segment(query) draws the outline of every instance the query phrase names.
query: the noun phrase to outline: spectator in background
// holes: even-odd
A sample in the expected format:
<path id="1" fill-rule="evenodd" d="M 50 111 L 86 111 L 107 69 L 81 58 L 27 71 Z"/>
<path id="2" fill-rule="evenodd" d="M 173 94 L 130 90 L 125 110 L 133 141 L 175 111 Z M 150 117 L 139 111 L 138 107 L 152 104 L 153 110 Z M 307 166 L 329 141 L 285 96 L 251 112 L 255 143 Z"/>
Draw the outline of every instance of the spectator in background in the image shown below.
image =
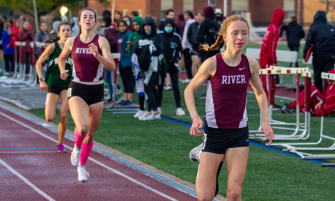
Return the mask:
<path id="1" fill-rule="evenodd" d="M 223 13 L 221 9 L 220 8 L 216 8 L 214 12 L 215 16 L 215 19 L 218 23 L 223 24 L 221 23 L 225 20 L 225 16 L 224 18 Z"/>
<path id="2" fill-rule="evenodd" d="M 186 23 L 184 18 L 184 14 L 183 13 L 179 13 L 178 16 L 178 18 L 176 24 L 179 28 L 180 29 L 180 33 L 177 33 L 181 36 L 183 36 L 184 30 Z"/>
<path id="3" fill-rule="evenodd" d="M 197 11 L 195 14 L 195 22 L 190 25 L 187 31 L 187 38 L 191 46 L 191 50 L 192 66 L 192 76 L 194 77 L 197 72 L 198 64 L 200 67 L 199 49 L 200 51 L 199 43 L 197 40 L 198 28 L 201 23 L 202 23 L 204 16 L 202 12 L 203 11 Z"/>
<path id="4" fill-rule="evenodd" d="M 118 27 L 118 23 L 121 19 L 122 21 L 122 16 L 121 12 L 117 11 L 115 11 L 114 14 L 114 27 Z"/>
<path id="5" fill-rule="evenodd" d="M 139 12 L 137 11 L 134 11 L 130 12 L 130 18 L 132 18 L 132 19 L 139 16 Z"/>
<path id="6" fill-rule="evenodd" d="M 132 26 L 131 27 L 131 22 L 132 18 L 130 16 L 126 15 L 123 17 L 123 20 L 127 23 L 128 31 L 130 31 L 132 33 L 134 30 Z"/>
<path id="7" fill-rule="evenodd" d="M 127 42 L 131 33 L 128 30 L 127 24 L 125 20 L 120 20 L 118 23 L 118 28 L 119 32 L 117 37 L 118 41 L 118 49 L 121 55 L 119 62 L 119 70 L 124 88 L 124 98 L 119 104 L 122 106 L 130 106 L 133 104 L 132 100 L 133 96 L 134 86 L 135 82 L 132 70 L 132 65 L 131 58 L 127 51 Z"/>
<path id="8" fill-rule="evenodd" d="M 268 28 L 264 36 L 263 41 L 261 48 L 259 63 L 260 63 L 260 67 L 263 69 L 267 68 L 273 65 L 278 66 L 277 62 L 276 53 L 277 44 L 280 34 L 280 26 L 283 22 L 284 21 L 285 13 L 282 9 L 278 8 L 274 11 L 272 18 L 272 22 Z M 264 90 L 267 96 L 268 96 L 268 77 L 267 75 L 263 75 L 262 79 L 263 79 Z M 276 105 L 274 102 L 273 109 L 274 110 L 280 110 L 282 106 Z M 275 87 L 276 83 L 274 81 L 274 94 L 276 89 Z"/>
<path id="9" fill-rule="evenodd" d="M 297 17 L 294 15 L 292 15 L 291 18 L 291 22 L 287 25 L 282 25 L 280 28 L 280 37 L 282 37 L 283 30 L 284 31 L 286 31 L 287 40 L 288 46 L 291 51 L 295 51 L 299 53 L 300 44 L 300 40 L 305 37 L 305 33 L 302 27 L 298 24 L 297 23 Z M 298 67 L 298 61 L 297 59 L 295 67 Z M 293 67 L 291 62 L 289 67 Z"/>
<path id="10" fill-rule="evenodd" d="M 313 22 L 310 28 L 306 38 L 306 42 L 303 53 L 303 58 L 306 58 L 307 53 L 309 48 L 312 47 L 313 56 L 313 60 L 314 80 L 315 85 L 320 92 L 323 92 L 321 74 L 323 72 L 327 72 L 334 68 L 335 50 L 335 32 L 334 27 L 327 23 L 327 19 L 325 11 L 317 11 L 314 17 Z"/>
<path id="11" fill-rule="evenodd" d="M 16 48 L 15 43 L 18 39 L 19 30 L 21 22 L 20 19 L 16 19 L 14 24 L 10 27 L 11 32 L 12 32 L 11 36 L 11 40 L 9 45 L 14 47 L 14 49 Z M 20 61 L 19 60 L 19 51 L 17 51 L 17 60 L 16 62 Z M 15 59 L 15 56 L 14 57 Z"/>
<path id="12" fill-rule="evenodd" d="M 175 20 L 175 14 L 173 9 L 169 9 L 165 11 L 165 19 L 169 19 L 168 18 Z M 164 29 L 164 27 L 165 23 L 163 19 L 158 27 L 158 30 L 161 31 L 165 30 Z M 176 26 L 174 32 L 180 35 L 180 30 L 178 26 Z"/>
<path id="13" fill-rule="evenodd" d="M 102 14 L 104 19 L 105 16 L 107 16 L 111 17 L 111 12 L 108 10 L 104 10 Z"/>
<path id="14" fill-rule="evenodd" d="M 191 24 L 195 22 L 193 14 L 191 11 L 188 11 L 184 12 L 184 18 L 186 22 L 185 28 L 183 33 L 182 42 L 183 51 L 185 66 L 187 75 L 187 79 L 182 82 L 187 83 L 191 81 L 193 77 L 192 70 L 192 60 L 191 56 L 192 48 L 190 42 L 188 41 L 187 34 L 189 28 Z"/>
<path id="15" fill-rule="evenodd" d="M 4 30 L 5 19 L 1 17 L 0 18 L 0 39 L 2 35 L 2 34 Z M 0 53 L 1 59 L 5 58 L 3 56 L 3 44 L 0 44 Z"/>
<path id="16" fill-rule="evenodd" d="M 27 21 L 27 18 L 23 15 L 21 13 L 20 18 L 21 22 L 23 22 Z M 29 23 L 29 30 L 32 34 L 33 32 L 32 25 Z"/>
<path id="17" fill-rule="evenodd" d="M 1 35 L 1 40 L 3 44 L 3 48 L 5 64 L 5 71 L 6 69 L 5 75 L 12 75 L 14 70 L 14 47 L 11 45 L 10 44 L 12 31 L 9 28 L 9 24 L 7 23 L 4 24 L 4 29 Z"/>
<path id="18" fill-rule="evenodd" d="M 103 18 L 103 22 L 105 25 L 105 32 L 104 36 L 107 40 L 110 46 L 111 53 L 116 53 L 118 52 L 117 41 L 117 37 L 118 31 L 111 23 L 111 16 L 107 15 L 106 14 Z M 108 87 L 109 91 L 109 98 L 105 103 L 111 106 L 113 103 L 113 93 L 112 79 L 113 73 L 105 68 L 105 81 Z M 114 59 L 116 67 L 118 63 L 118 60 Z"/>
<path id="19" fill-rule="evenodd" d="M 41 21 L 40 24 L 39 29 L 40 29 L 35 35 L 35 41 L 41 43 L 47 40 L 47 39 L 49 35 L 47 32 L 47 23 L 43 21 Z M 35 55 L 36 53 L 36 58 L 38 59 L 42 53 L 41 48 L 41 47 L 36 46 Z"/>
<path id="20" fill-rule="evenodd" d="M 94 32 L 99 35 L 102 36 L 104 36 L 105 31 L 105 27 L 102 26 L 103 22 L 103 19 L 100 15 L 99 17 L 98 15 L 97 20 Z"/>
<path id="21" fill-rule="evenodd" d="M 179 87 L 178 82 L 179 82 L 178 78 L 178 74 L 179 70 L 178 62 L 181 58 L 182 51 L 181 38 L 179 34 L 173 32 L 174 28 L 176 25 L 173 20 L 174 19 L 167 18 L 165 21 L 164 31 L 159 32 L 159 33 L 163 38 L 163 48 L 164 46 L 163 53 L 165 58 L 168 65 L 168 71 L 170 75 L 172 84 L 172 87 L 174 92 L 174 96 L 177 108 L 176 113 L 176 115 L 180 116 L 185 115 L 185 112 L 182 110 L 181 105 L 180 99 L 181 99 Z"/>
<path id="22" fill-rule="evenodd" d="M 35 41 L 32 35 L 32 33 L 29 29 L 29 22 L 27 21 L 23 21 L 21 24 L 19 33 L 18 40 L 22 42 L 26 42 L 26 47 L 25 45 L 22 49 L 22 53 L 24 53 L 21 55 L 22 61 L 26 63 L 26 74 L 28 74 L 30 70 L 30 62 L 32 47 L 31 49 L 30 42 L 31 42 Z"/>

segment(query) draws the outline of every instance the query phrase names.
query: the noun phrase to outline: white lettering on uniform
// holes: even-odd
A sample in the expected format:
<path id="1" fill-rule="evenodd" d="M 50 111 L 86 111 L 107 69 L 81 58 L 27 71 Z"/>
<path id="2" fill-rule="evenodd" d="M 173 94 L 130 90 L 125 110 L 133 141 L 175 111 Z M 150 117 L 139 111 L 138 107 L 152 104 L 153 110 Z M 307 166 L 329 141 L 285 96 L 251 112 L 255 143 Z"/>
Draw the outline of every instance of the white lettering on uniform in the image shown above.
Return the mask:
<path id="1" fill-rule="evenodd" d="M 233 85 L 235 82 L 235 80 L 236 76 L 231 76 L 232 82 Z"/>
<path id="2" fill-rule="evenodd" d="M 245 75 L 241 75 L 241 83 L 246 83 L 245 79 Z"/>
<path id="3" fill-rule="evenodd" d="M 76 48 L 76 52 L 74 53 L 81 53 L 79 52 L 80 48 Z"/>
<path id="4" fill-rule="evenodd" d="M 230 76 L 228 76 L 228 84 L 230 84 Z"/>
<path id="5" fill-rule="evenodd" d="M 227 76 L 222 76 L 223 78 L 222 84 L 227 84 Z"/>
<path id="6" fill-rule="evenodd" d="M 238 85 L 240 82 L 240 75 L 237 75 L 236 82 Z"/>

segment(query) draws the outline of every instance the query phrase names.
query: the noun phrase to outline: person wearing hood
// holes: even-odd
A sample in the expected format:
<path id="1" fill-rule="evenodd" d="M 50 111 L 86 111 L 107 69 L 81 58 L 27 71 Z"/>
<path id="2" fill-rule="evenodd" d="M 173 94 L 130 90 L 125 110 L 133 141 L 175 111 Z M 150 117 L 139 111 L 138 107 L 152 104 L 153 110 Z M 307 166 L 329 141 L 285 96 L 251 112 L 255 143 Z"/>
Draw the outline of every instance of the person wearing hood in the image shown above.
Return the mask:
<path id="1" fill-rule="evenodd" d="M 215 16 L 215 20 L 221 24 L 222 24 L 222 22 L 226 19 L 223 15 L 223 13 L 221 9 L 220 8 L 216 8 L 214 12 Z"/>
<path id="2" fill-rule="evenodd" d="M 138 40 L 134 47 L 134 53 L 138 56 L 136 60 L 132 58 L 133 65 L 135 65 L 134 60 L 137 61 L 137 66 L 143 71 L 144 77 L 144 84 L 146 93 L 148 97 L 148 105 L 147 112 L 138 119 L 141 120 L 148 120 L 161 119 L 160 114 L 158 113 L 156 100 L 154 92 L 157 78 L 158 71 L 159 57 L 163 51 L 163 39 L 161 35 L 157 34 L 157 27 L 153 18 L 147 17 L 144 21 L 142 26 L 143 30 L 140 35 Z"/>
<path id="3" fill-rule="evenodd" d="M 300 40 L 305 37 L 305 33 L 302 27 L 298 24 L 297 23 L 297 17 L 294 15 L 291 16 L 291 21 L 288 25 L 284 25 L 280 27 L 280 37 L 282 37 L 283 30 L 284 31 L 286 31 L 287 40 L 288 46 L 291 51 L 294 51 L 299 52 L 300 44 Z M 296 63 L 295 67 L 298 67 L 298 61 L 296 61 Z M 291 62 L 290 67 L 293 67 Z"/>
<path id="4" fill-rule="evenodd" d="M 184 14 L 183 13 L 179 13 L 178 16 L 178 18 L 176 24 L 179 28 L 180 30 L 180 34 L 178 35 L 183 36 L 184 30 L 186 23 L 184 18 Z"/>
<path id="5" fill-rule="evenodd" d="M 120 59 L 119 60 L 119 69 L 123 84 L 124 92 L 124 100 L 122 100 L 119 104 L 122 106 L 130 106 L 133 104 L 132 100 L 133 96 L 134 86 L 135 82 L 132 70 L 132 64 L 130 55 L 128 54 L 127 47 L 127 42 L 131 33 L 128 31 L 128 27 L 126 21 L 122 20 L 118 20 L 118 26 L 119 32 L 117 37 L 118 41 L 118 49 L 121 55 Z"/>
<path id="6" fill-rule="evenodd" d="M 129 38 L 127 42 L 128 45 L 127 50 L 129 55 L 132 56 L 133 52 L 134 46 L 138 41 L 141 33 L 143 29 L 142 24 L 143 26 L 143 22 L 144 22 L 142 17 L 136 17 L 134 18 L 133 18 L 131 23 L 132 27 L 134 30 L 134 32 L 130 34 Z M 138 118 L 143 115 L 144 115 L 145 111 L 144 110 L 144 105 L 145 99 L 144 94 L 143 77 L 144 76 L 140 75 L 136 78 L 138 79 L 135 78 L 136 90 L 138 95 L 139 101 L 140 109 L 134 116 L 134 118 Z M 135 67 L 133 64 L 133 72 L 135 72 Z"/>
<path id="7" fill-rule="evenodd" d="M 278 8 L 274 11 L 272 18 L 272 22 L 269 27 L 268 27 L 263 39 L 263 42 L 261 47 L 259 63 L 261 68 L 264 69 L 270 67 L 270 65 L 273 65 L 278 66 L 277 62 L 276 53 L 277 43 L 280 36 L 280 26 L 283 22 L 285 15 L 285 13 L 282 9 Z M 267 96 L 268 96 L 268 76 L 263 74 L 262 78 L 263 80 L 264 90 Z M 274 110 L 280 110 L 282 106 L 276 105 L 274 102 L 273 109 Z M 274 83 L 274 92 L 275 94 L 275 89 L 276 83 Z"/>
<path id="8" fill-rule="evenodd" d="M 185 113 L 182 109 L 181 106 L 180 98 L 181 99 L 179 86 L 178 83 L 178 79 L 179 69 L 178 62 L 181 58 L 182 51 L 181 38 L 179 34 L 175 33 L 173 31 L 176 25 L 173 20 L 174 19 L 169 19 L 169 18 L 165 20 L 164 31 L 157 32 L 159 33 L 157 34 L 162 35 L 164 43 L 163 48 L 163 53 L 168 65 L 168 74 L 169 72 L 171 78 L 172 86 L 174 92 L 174 96 L 177 108 L 176 113 L 177 116 L 181 116 L 186 114 Z"/>
<path id="9" fill-rule="evenodd" d="M 169 9 L 165 11 L 165 19 L 169 19 L 168 18 L 175 20 L 175 14 L 173 9 Z M 158 27 L 158 30 L 161 31 L 165 30 L 164 29 L 165 22 L 163 19 Z M 180 30 L 178 26 L 176 26 L 174 32 L 179 34 L 181 33 Z"/>
<path id="10" fill-rule="evenodd" d="M 310 28 L 306 38 L 306 42 L 303 53 L 303 58 L 306 58 L 307 53 L 310 47 L 312 47 L 313 57 L 314 82 L 317 89 L 321 92 L 323 91 L 322 86 L 321 72 L 327 72 L 334 68 L 335 46 L 335 34 L 334 27 L 327 23 L 327 19 L 325 11 L 317 11 L 313 19 L 313 23 Z"/>
<path id="11" fill-rule="evenodd" d="M 184 59 L 187 76 L 187 79 L 183 81 L 186 82 L 190 82 L 193 77 L 192 72 L 192 57 L 191 59 L 192 53 L 192 47 L 187 37 L 188 30 L 191 24 L 195 22 L 193 13 L 191 11 L 187 11 L 185 12 L 184 13 L 184 18 L 186 21 L 185 29 L 184 30 L 182 39 L 182 43 Z"/>

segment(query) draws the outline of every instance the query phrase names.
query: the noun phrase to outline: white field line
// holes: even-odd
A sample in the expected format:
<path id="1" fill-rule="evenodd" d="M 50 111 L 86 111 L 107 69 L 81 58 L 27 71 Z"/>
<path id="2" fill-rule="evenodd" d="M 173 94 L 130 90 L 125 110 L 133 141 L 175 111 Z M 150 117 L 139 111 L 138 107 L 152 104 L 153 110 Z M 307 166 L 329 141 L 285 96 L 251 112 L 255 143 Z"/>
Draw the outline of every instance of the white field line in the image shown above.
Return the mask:
<path id="1" fill-rule="evenodd" d="M 4 166 L 23 181 L 24 182 L 32 188 L 37 192 L 48 200 L 51 201 L 56 201 L 40 189 L 37 187 L 27 179 L 19 173 L 16 171 L 10 166 L 2 160 L 0 158 L 0 163 Z"/>
<path id="2" fill-rule="evenodd" d="M 89 158 L 90 160 L 99 165 L 121 176 L 143 187 L 161 196 L 173 201 L 177 201 L 177 200 L 169 196 L 150 187 L 128 176 L 106 165 L 92 158 Z M 35 129 L 29 126 L 28 125 L 18 121 L 15 119 L 1 112 L 0 113 L 0 114 L 17 123 L 29 129 L 46 138 L 56 143 L 58 143 L 58 141 L 54 139 Z M 64 146 L 70 150 L 74 149 L 73 148 L 69 146 L 64 144 Z"/>

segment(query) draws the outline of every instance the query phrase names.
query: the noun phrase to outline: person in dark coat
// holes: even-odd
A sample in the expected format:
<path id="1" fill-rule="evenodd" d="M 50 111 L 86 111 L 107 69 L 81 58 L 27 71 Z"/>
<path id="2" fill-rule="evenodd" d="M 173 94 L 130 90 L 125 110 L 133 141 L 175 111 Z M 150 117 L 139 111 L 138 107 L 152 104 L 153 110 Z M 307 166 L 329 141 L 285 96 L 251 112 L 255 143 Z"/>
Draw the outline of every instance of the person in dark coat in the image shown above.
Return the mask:
<path id="1" fill-rule="evenodd" d="M 169 18 L 175 20 L 175 14 L 173 9 L 169 9 L 165 11 L 165 19 Z M 163 19 L 158 27 L 158 30 L 161 31 L 165 30 L 164 29 L 165 22 Z M 176 25 L 174 32 L 179 34 L 179 35 L 181 34 L 180 31 L 179 27 L 177 26 Z"/>
<path id="2" fill-rule="evenodd" d="M 300 40 L 305 37 L 305 33 L 302 27 L 298 24 L 297 23 L 297 17 L 294 15 L 292 15 L 291 18 L 291 22 L 287 25 L 285 25 L 281 26 L 280 31 L 280 37 L 282 37 L 283 30 L 284 31 L 286 31 L 287 40 L 288 46 L 291 51 L 294 51 L 299 52 L 300 44 Z M 298 67 L 298 61 L 296 61 L 296 63 L 295 67 Z M 292 62 L 290 65 L 291 68 L 292 64 Z"/>
<path id="3" fill-rule="evenodd" d="M 327 19 L 325 11 L 318 11 L 314 16 L 313 23 L 310 28 L 306 38 L 306 42 L 303 53 L 303 58 L 306 58 L 307 53 L 310 47 L 312 47 L 313 59 L 314 81 L 315 85 L 320 92 L 323 92 L 321 74 L 323 72 L 327 72 L 334 68 L 335 54 L 335 27 L 327 23 Z"/>

